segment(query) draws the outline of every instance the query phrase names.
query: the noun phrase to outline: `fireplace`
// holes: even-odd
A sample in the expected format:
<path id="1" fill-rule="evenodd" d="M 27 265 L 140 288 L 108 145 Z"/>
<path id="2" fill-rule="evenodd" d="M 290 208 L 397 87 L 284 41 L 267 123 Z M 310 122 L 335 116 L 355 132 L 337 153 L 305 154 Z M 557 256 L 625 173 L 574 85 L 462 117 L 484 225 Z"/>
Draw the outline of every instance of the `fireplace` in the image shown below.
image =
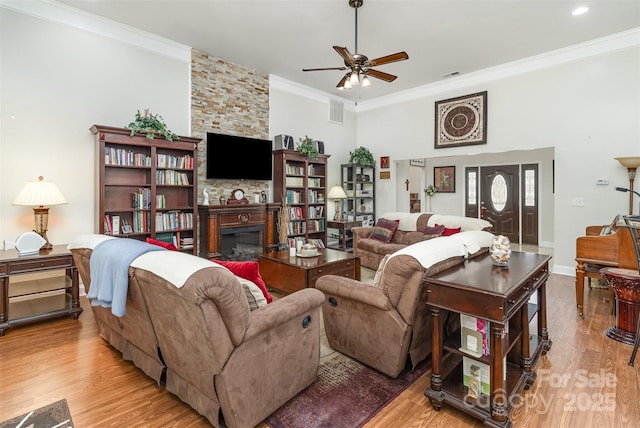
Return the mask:
<path id="1" fill-rule="evenodd" d="M 276 246 L 275 227 L 275 214 L 280 204 L 240 204 L 236 205 L 199 205 L 199 256 L 210 259 L 233 260 L 256 260 L 259 254 L 273 250 Z"/>
<path id="2" fill-rule="evenodd" d="M 264 225 L 254 225 L 252 226 L 230 227 L 222 227 L 220 230 L 221 241 L 220 246 L 220 260 L 226 260 L 240 261 L 247 260 L 257 260 L 258 255 L 263 253 L 263 241 Z"/>

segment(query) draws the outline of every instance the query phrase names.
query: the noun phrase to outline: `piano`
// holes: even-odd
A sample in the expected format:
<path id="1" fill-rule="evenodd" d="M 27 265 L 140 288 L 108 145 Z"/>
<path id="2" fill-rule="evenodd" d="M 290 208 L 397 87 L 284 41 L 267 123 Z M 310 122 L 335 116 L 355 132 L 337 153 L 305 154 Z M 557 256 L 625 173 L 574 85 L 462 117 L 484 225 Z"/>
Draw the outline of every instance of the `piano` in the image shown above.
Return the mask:
<path id="1" fill-rule="evenodd" d="M 617 225 L 617 217 L 610 227 L 613 233 L 601 236 L 601 231 L 607 226 L 587 226 L 585 236 L 576 239 L 576 283 L 575 281 L 577 307 L 579 315 L 583 318 L 584 278 L 601 278 L 600 269 L 606 267 L 617 267 L 627 269 L 638 269 L 638 261 L 636 257 L 635 249 L 629 229 L 625 224 Z"/>

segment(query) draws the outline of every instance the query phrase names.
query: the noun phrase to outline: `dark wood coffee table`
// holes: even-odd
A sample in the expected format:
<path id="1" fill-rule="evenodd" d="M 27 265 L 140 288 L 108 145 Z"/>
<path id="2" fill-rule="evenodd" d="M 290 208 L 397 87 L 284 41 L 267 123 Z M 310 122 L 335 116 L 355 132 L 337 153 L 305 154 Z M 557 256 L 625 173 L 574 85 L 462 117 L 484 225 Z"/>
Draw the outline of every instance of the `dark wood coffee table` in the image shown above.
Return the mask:
<path id="1" fill-rule="evenodd" d="M 258 256 L 258 261 L 261 276 L 268 287 L 287 293 L 291 293 L 305 288 L 314 287 L 316 280 L 322 276 L 332 274 L 360 280 L 360 258 L 351 253 L 330 249 L 319 249 L 319 255 L 315 257 L 303 257 L 291 256 L 288 250 L 266 253 Z"/>

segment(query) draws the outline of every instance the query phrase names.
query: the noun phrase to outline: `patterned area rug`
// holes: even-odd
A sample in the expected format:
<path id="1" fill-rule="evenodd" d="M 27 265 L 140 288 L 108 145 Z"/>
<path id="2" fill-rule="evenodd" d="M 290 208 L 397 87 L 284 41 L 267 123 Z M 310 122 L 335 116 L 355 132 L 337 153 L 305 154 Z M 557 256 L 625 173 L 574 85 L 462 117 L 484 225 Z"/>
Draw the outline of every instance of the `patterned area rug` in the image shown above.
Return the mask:
<path id="1" fill-rule="evenodd" d="M 15 428 L 19 427 L 26 428 L 73 428 L 73 424 L 66 399 L 63 399 L 7 421 L 0 422 L 0 428 Z"/>
<path id="2" fill-rule="evenodd" d="M 335 357 L 320 365 L 317 380 L 310 386 L 268 417 L 265 421 L 271 428 L 353 428 L 360 427 L 424 373 L 431 368 L 431 361 L 429 357 L 412 371 L 407 369 L 395 379 L 389 377 L 337 352 Z"/>

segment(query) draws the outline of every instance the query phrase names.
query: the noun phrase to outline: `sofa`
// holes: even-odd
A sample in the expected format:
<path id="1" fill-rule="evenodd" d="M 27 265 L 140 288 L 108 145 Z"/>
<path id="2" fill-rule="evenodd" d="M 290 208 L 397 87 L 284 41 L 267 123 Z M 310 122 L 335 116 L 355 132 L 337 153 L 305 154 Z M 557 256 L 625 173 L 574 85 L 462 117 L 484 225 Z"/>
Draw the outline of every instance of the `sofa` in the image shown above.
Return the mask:
<path id="1" fill-rule="evenodd" d="M 316 289 L 305 289 L 251 311 L 245 291 L 240 280 L 226 268 L 214 262 L 181 252 L 163 250 L 147 252 L 134 259 L 127 268 L 126 313 L 118 318 L 108 307 L 92 306 L 100 335 L 129 360 L 206 418 L 214 427 L 253 427 L 313 382 L 316 378 L 320 354 L 320 309 L 324 295 Z M 69 245 L 88 295 L 91 290 L 91 258 L 98 245 L 109 237 L 99 235 L 83 235 Z"/>
<path id="2" fill-rule="evenodd" d="M 385 256 L 376 273 L 373 284 L 335 275 L 327 275 L 317 279 L 316 286 L 325 296 L 322 308 L 326 335 L 331 347 L 393 378 L 403 372 L 409 358 L 412 369 L 431 354 L 433 319 L 427 301 L 427 293 L 424 278 L 464 262 L 468 258 L 486 253 L 495 235 L 485 231 L 467 231 L 448 237 L 440 237 L 422 241 L 404 247 L 392 254 Z M 440 314 L 445 321 L 445 336 L 459 328 L 459 317 L 450 315 L 449 311 L 441 310 Z"/>
<path id="3" fill-rule="evenodd" d="M 353 248 L 354 254 L 360 257 L 361 265 L 370 269 L 376 270 L 384 256 L 395 252 L 409 245 L 432 238 L 430 234 L 424 234 L 428 227 L 433 227 L 440 225 L 452 231 L 465 231 L 480 230 L 491 231 L 492 225 L 488 221 L 480 219 L 460 216 L 446 215 L 431 213 L 418 213 L 393 212 L 382 215 L 379 219 L 398 220 L 397 230 L 393 234 L 390 242 L 383 242 L 377 239 L 371 239 L 372 233 L 376 230 L 376 226 L 362 227 L 355 227 L 351 229 L 353 236 Z"/>

